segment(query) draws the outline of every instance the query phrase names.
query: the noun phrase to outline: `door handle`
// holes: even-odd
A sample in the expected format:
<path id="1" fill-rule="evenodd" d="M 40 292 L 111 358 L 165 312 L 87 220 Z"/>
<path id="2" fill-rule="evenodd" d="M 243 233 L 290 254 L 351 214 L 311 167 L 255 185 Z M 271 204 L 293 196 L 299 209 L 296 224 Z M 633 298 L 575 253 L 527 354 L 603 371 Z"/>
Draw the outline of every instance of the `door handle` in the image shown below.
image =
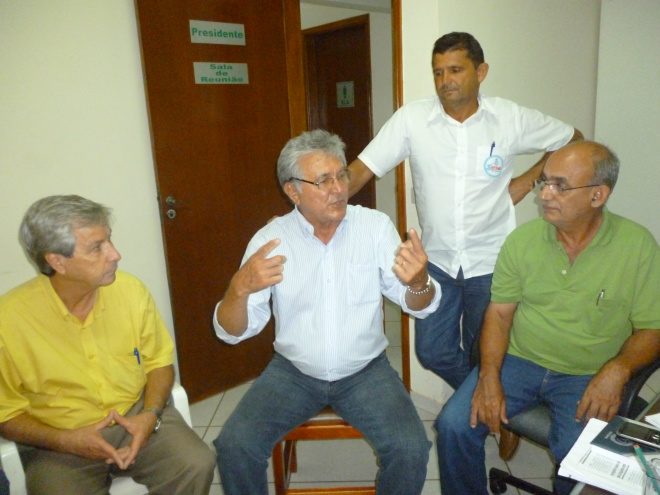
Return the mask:
<path id="1" fill-rule="evenodd" d="M 166 215 L 169 219 L 173 219 L 177 216 L 176 207 L 187 204 L 188 202 L 175 199 L 173 196 L 168 196 L 165 200 L 166 206 L 167 204 L 170 208 L 166 211 Z"/>
<path id="2" fill-rule="evenodd" d="M 186 202 L 181 200 L 177 200 L 172 196 L 168 196 L 165 201 L 165 203 L 169 206 L 173 207 L 177 205 L 180 205 L 188 203 Z"/>

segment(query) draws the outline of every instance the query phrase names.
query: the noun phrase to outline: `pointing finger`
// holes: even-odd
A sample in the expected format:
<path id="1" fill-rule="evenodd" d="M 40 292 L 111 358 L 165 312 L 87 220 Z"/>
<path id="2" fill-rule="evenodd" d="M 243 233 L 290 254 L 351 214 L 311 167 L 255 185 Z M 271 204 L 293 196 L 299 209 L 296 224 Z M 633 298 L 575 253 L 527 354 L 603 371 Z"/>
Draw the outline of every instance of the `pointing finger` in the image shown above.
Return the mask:
<path id="1" fill-rule="evenodd" d="M 280 244 L 280 239 L 275 238 L 265 244 L 258 249 L 254 254 L 255 257 L 264 259 L 267 258 L 268 254 Z"/>
<path id="2" fill-rule="evenodd" d="M 418 252 L 423 249 L 421 241 L 415 229 L 411 228 L 408 232 L 408 235 L 411 242 L 414 250 Z"/>

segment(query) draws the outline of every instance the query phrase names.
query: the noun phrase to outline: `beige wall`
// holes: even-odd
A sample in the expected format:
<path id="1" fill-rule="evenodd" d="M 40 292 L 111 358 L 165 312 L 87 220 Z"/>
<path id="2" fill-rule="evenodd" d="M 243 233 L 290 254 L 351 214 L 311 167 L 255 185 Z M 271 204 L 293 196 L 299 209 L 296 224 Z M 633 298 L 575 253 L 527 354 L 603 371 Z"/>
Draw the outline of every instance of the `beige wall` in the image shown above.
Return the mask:
<path id="1" fill-rule="evenodd" d="M 0 294 L 35 275 L 35 271 L 28 263 L 17 241 L 17 229 L 27 207 L 38 198 L 54 194 L 78 194 L 113 207 L 116 219 L 112 238 L 123 257 L 119 267 L 140 277 L 151 290 L 168 328 L 173 329 L 159 218 L 133 0 L 106 0 L 91 2 L 87 0 L 0 0 L 0 172 L 0 202 L 3 206 L 0 221 Z"/>
<path id="2" fill-rule="evenodd" d="M 660 83 L 660 51 L 660 3 L 656 0 L 619 0 L 602 2 L 601 40 L 599 54 L 599 76 L 598 81 L 595 138 L 610 146 L 619 156 L 621 163 L 619 179 L 608 206 L 614 211 L 635 220 L 648 228 L 660 243 Z"/>
<path id="3" fill-rule="evenodd" d="M 593 137 L 596 94 L 596 78 L 600 3 L 569 0 L 557 0 L 550 2 L 531 2 L 527 0 L 508 0 L 504 2 L 493 2 L 489 0 L 467 0 L 459 3 L 446 0 L 402 0 L 403 18 L 404 100 L 409 101 L 434 93 L 430 62 L 433 43 L 441 35 L 451 31 L 470 31 L 482 44 L 490 70 L 481 90 L 486 94 L 506 97 L 526 106 L 536 108 L 576 126 L 588 136 Z M 444 403 L 453 391 L 443 381 L 421 367 L 415 357 L 411 355 L 411 374 L 412 388 L 417 401 L 430 400 L 429 408 Z M 532 197 L 528 197 L 516 208 L 519 222 L 535 217 L 538 209 Z M 409 225 L 418 226 L 415 208 L 408 193 L 407 213 Z M 516 169 L 521 170 L 530 167 L 537 157 L 524 157 L 517 161 Z M 411 346 L 414 338 L 414 329 L 411 333 Z M 413 184 L 408 176 L 408 185 Z"/>

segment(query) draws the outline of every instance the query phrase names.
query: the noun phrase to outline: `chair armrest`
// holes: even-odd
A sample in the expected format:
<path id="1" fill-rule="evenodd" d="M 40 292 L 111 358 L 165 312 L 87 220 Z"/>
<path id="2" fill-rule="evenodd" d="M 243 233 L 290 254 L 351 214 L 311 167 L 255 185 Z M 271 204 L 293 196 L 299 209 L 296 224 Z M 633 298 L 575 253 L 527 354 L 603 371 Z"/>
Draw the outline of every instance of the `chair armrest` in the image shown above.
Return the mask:
<path id="1" fill-rule="evenodd" d="M 651 376 L 660 368 L 660 359 L 656 359 L 655 361 L 637 371 L 631 378 L 625 386 L 622 396 L 621 404 L 618 413 L 621 416 L 630 418 L 640 411 L 634 411 L 635 403 L 643 387 Z"/>
<path id="2" fill-rule="evenodd" d="M 10 483 L 10 495 L 27 495 L 25 476 L 18 451 L 17 444 L 0 436 L 0 454 L 2 462 L 2 467 Z"/>
<path id="3" fill-rule="evenodd" d="M 187 395 L 184 388 L 177 382 L 175 381 L 172 388 L 171 396 L 172 404 L 180 413 L 188 426 L 192 427 L 192 423 Z"/>

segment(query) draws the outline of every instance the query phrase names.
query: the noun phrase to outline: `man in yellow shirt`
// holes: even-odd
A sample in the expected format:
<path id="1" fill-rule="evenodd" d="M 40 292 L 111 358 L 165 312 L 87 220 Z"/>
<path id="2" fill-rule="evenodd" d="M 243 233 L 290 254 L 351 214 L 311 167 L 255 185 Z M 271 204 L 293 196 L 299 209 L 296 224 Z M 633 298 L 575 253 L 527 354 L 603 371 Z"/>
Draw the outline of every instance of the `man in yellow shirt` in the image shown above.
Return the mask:
<path id="1" fill-rule="evenodd" d="M 40 275 L 0 297 L 0 435 L 18 443 L 30 494 L 61 493 L 86 495 L 108 493 L 111 475 L 128 476 L 148 486 L 150 493 L 204 494 L 209 492 L 215 464 L 214 453 L 186 424 L 175 408 L 167 404 L 174 378 L 172 341 L 146 287 L 131 275 L 117 271 L 120 255 L 111 242 L 110 210 L 103 206 L 78 196 L 52 196 L 37 201 L 28 209 L 20 228 L 21 243 L 40 271 Z"/>

